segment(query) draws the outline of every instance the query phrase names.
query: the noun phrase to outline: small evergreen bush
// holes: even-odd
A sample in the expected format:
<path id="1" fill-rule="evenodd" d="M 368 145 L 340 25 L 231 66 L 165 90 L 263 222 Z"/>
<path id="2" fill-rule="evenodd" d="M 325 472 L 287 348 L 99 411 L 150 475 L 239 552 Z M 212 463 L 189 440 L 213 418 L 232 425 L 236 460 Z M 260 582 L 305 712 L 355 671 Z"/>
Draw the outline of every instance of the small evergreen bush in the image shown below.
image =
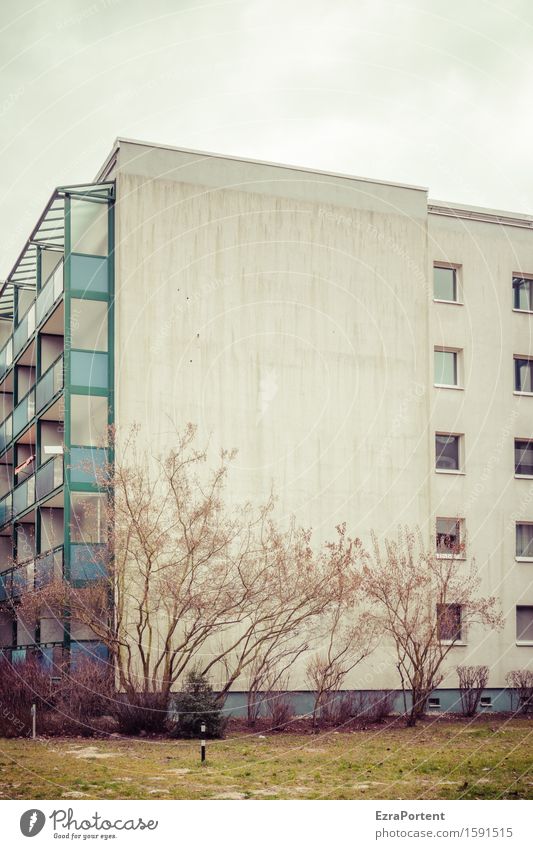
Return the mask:
<path id="1" fill-rule="evenodd" d="M 186 738 L 201 738 L 201 724 L 206 726 L 205 737 L 210 738 L 222 738 L 227 722 L 227 718 L 221 714 L 221 707 L 206 676 L 201 674 L 196 670 L 192 670 L 188 675 L 182 690 L 177 694 L 175 699 L 174 710 L 177 715 L 177 720 L 170 736 Z"/>

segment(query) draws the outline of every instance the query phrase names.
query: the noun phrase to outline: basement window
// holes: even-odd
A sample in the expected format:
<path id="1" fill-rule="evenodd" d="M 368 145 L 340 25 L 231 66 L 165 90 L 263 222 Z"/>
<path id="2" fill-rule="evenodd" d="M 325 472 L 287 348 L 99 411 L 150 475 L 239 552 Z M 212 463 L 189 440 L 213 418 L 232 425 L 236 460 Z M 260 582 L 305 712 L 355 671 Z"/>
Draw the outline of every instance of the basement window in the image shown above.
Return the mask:
<path id="1" fill-rule="evenodd" d="M 429 709 L 437 710 L 440 709 L 440 698 L 436 697 L 430 697 L 428 700 L 428 705 Z"/>
<path id="2" fill-rule="evenodd" d="M 480 707 L 486 709 L 490 709 L 492 706 L 492 700 L 490 696 L 482 696 L 480 700 Z"/>

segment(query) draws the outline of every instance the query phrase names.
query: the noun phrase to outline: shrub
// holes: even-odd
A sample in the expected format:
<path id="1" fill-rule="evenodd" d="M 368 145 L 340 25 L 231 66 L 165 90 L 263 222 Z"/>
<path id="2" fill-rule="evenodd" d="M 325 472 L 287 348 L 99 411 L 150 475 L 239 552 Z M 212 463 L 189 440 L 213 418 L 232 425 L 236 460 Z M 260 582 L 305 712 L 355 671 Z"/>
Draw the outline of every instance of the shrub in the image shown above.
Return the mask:
<path id="1" fill-rule="evenodd" d="M 125 734 L 136 735 L 141 733 L 156 734 L 165 732 L 168 728 L 168 694 L 164 692 L 148 692 L 140 691 L 135 693 L 119 694 L 111 707 L 110 713 L 116 719 L 120 731 Z"/>
<path id="2" fill-rule="evenodd" d="M 336 720 L 340 725 L 348 722 L 352 717 L 371 723 L 379 723 L 384 721 L 393 711 L 395 696 L 394 691 L 384 690 L 373 692 L 345 692 L 339 700 L 336 715 Z"/>
<path id="3" fill-rule="evenodd" d="M 176 696 L 174 706 L 177 716 L 177 720 L 171 732 L 172 737 L 192 738 L 201 737 L 201 724 L 206 726 L 205 734 L 207 738 L 222 738 L 228 719 L 222 715 L 220 704 L 206 676 L 201 674 L 197 670 L 193 670 L 188 674 L 183 688 Z"/>
<path id="4" fill-rule="evenodd" d="M 50 690 L 50 675 L 35 657 L 31 657 L 23 661 L 12 663 L 4 656 L 0 660 L 0 736 L 7 737 L 25 736 L 31 734 L 31 708 L 34 703 L 37 707 L 38 715 L 42 720 L 43 714 L 51 709 L 53 700 Z"/>
<path id="5" fill-rule="evenodd" d="M 68 729 L 75 733 L 89 736 L 97 729 L 94 720 L 105 714 L 113 714 L 116 710 L 112 671 L 108 666 L 100 662 L 87 659 L 83 659 L 77 663 L 72 671 L 64 673 L 58 686 L 55 698 L 55 704 L 58 723 L 62 720 L 64 729 Z"/>
<path id="6" fill-rule="evenodd" d="M 266 715 L 269 721 L 270 730 L 275 731 L 283 731 L 285 727 L 293 717 L 294 713 L 291 697 L 285 692 L 279 691 L 267 694 L 265 701 L 266 709 Z"/>
<path id="7" fill-rule="evenodd" d="M 478 708 L 483 691 L 487 684 L 489 673 L 488 666 L 458 666 L 456 670 L 458 675 L 462 712 L 465 717 L 470 717 L 474 716 Z"/>
<path id="8" fill-rule="evenodd" d="M 506 681 L 507 685 L 511 690 L 512 707 L 515 712 L 525 714 L 533 711 L 533 671 L 523 669 L 521 670 L 514 670 L 509 672 L 506 677 Z"/>

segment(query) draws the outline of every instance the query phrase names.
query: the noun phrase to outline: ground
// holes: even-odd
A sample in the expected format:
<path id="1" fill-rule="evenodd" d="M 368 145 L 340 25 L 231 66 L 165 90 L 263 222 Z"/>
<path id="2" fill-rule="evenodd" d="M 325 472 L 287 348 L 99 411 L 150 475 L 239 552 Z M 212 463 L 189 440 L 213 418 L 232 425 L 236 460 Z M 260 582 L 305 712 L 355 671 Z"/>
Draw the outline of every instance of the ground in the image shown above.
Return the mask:
<path id="1" fill-rule="evenodd" d="M 458 799 L 533 799 L 533 721 L 504 719 L 484 722 L 427 721 L 415 728 L 375 726 L 350 733 L 291 734 L 265 735 L 232 732 L 222 741 L 208 741 L 206 765 L 200 763 L 198 741 L 153 740 L 125 738 L 99 739 L 67 738 L 32 741 L 28 739 L 0 740 L 0 796 L 5 799 L 149 799 Z"/>

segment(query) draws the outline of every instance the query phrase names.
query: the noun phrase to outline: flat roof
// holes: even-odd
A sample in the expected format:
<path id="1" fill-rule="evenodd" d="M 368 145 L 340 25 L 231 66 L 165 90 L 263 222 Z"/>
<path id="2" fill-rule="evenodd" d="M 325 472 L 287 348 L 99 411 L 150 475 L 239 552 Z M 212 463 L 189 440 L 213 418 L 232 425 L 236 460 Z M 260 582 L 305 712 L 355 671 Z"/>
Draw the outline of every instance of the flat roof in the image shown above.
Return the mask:
<path id="1" fill-rule="evenodd" d="M 171 151 L 196 156 L 270 167 L 335 178 L 406 189 L 428 193 L 428 188 L 420 186 L 374 178 L 360 177 L 355 175 L 284 163 L 273 162 L 265 160 L 192 149 L 128 138 L 119 136 L 115 140 L 111 151 L 95 178 L 98 182 L 112 161 L 122 143 L 156 149 Z"/>

